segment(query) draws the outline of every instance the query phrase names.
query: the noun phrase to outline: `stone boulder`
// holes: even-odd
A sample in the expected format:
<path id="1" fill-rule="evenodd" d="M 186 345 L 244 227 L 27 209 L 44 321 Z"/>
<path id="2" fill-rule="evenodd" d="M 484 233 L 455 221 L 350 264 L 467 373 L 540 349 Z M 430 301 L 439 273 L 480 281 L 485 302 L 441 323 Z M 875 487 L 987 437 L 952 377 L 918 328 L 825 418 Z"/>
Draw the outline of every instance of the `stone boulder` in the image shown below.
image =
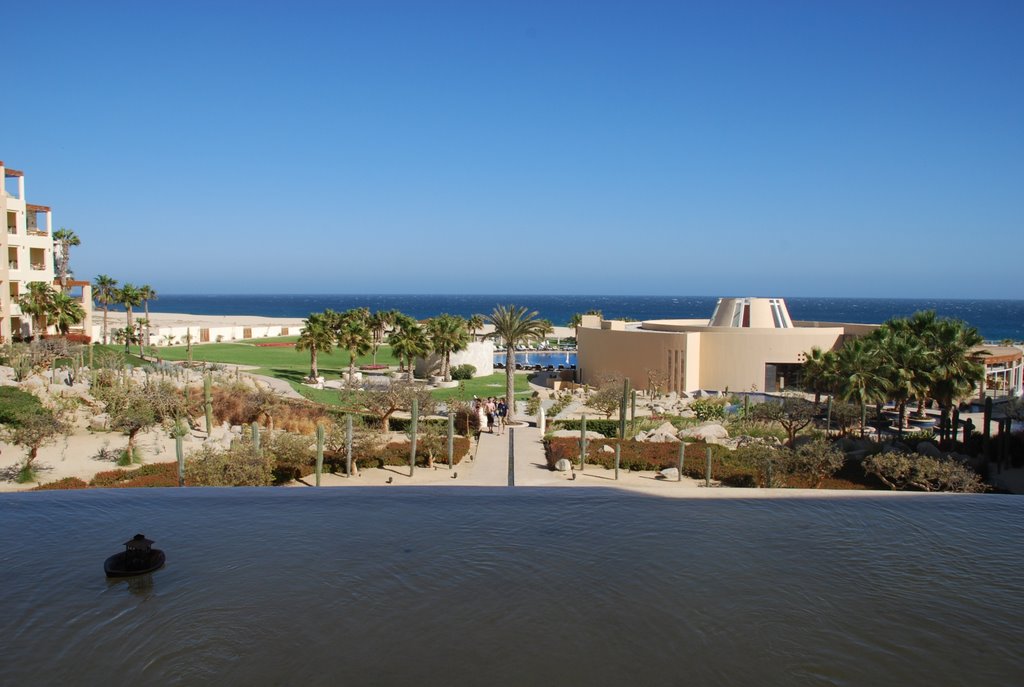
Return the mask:
<path id="1" fill-rule="evenodd" d="M 938 458 L 942 457 L 943 455 L 939 448 L 934 444 L 928 441 L 920 441 L 914 450 L 920 455 L 929 457 Z"/>
<path id="2" fill-rule="evenodd" d="M 729 434 L 726 428 L 722 425 L 718 423 L 706 423 L 701 425 L 680 430 L 678 434 L 679 438 L 691 438 L 705 441 L 709 443 L 718 443 L 718 441 L 728 439 Z"/>
<path id="3" fill-rule="evenodd" d="M 615 454 L 615 450 L 611 445 L 605 444 L 601 447 L 602 452 L 606 453 Z"/>
<path id="4" fill-rule="evenodd" d="M 660 470 L 656 478 L 674 481 L 678 480 L 679 476 L 678 468 L 673 467 Z"/>
<path id="5" fill-rule="evenodd" d="M 100 413 L 91 416 L 88 422 L 89 429 L 96 431 L 108 431 L 110 428 L 110 416 L 106 413 Z"/>
<path id="6" fill-rule="evenodd" d="M 558 437 L 579 438 L 582 433 L 578 430 L 561 429 L 552 432 L 551 436 Z M 589 440 L 598 440 L 606 438 L 601 433 L 588 430 L 585 437 Z"/>
<path id="7" fill-rule="evenodd" d="M 573 465 L 568 459 L 562 458 L 556 462 L 554 469 L 560 472 L 571 472 L 573 469 Z"/>
<path id="8" fill-rule="evenodd" d="M 660 433 L 656 432 L 653 432 L 644 440 L 649 443 L 678 443 L 682 440 L 673 434 Z"/>
<path id="9" fill-rule="evenodd" d="M 674 436 L 677 434 L 677 430 L 674 425 L 670 422 L 666 421 L 659 426 L 655 429 L 650 432 L 653 434 L 669 434 Z"/>

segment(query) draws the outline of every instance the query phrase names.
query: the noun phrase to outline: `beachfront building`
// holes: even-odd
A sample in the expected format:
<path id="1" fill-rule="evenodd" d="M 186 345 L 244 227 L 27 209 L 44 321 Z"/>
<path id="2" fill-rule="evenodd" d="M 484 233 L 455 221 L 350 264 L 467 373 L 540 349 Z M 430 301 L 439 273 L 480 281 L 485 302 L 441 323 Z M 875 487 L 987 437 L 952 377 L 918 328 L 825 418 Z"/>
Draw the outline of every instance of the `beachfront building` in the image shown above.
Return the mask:
<path id="1" fill-rule="evenodd" d="M 0 235 L 0 325 L 0 340 L 5 342 L 33 335 L 31 318 L 22 314 L 17 300 L 26 292 L 27 284 L 38 281 L 54 284 L 54 247 L 52 237 L 52 215 L 50 207 L 26 203 L 24 174 L 18 170 L 9 168 L 0 160 L 0 175 L 3 179 L 3 187 L 0 191 L 0 213 L 5 219 L 5 229 Z"/>
<path id="2" fill-rule="evenodd" d="M 983 345 L 976 348 L 973 357 L 985 366 L 985 377 L 977 388 L 977 400 L 982 403 L 987 398 L 991 398 L 995 401 L 1024 396 L 1024 352 L 1017 346 Z"/>
<path id="3" fill-rule="evenodd" d="M 691 394 L 697 390 L 778 392 L 797 385 L 806 353 L 816 346 L 827 351 L 841 346 L 845 339 L 870 333 L 878 325 L 793 321 L 783 298 L 720 298 L 710 319 L 671 319 L 630 322 L 603 319 L 598 316 L 586 315 L 577 329 L 579 382 L 594 385 L 609 377 L 628 377 L 634 388 L 645 389 L 656 379 L 662 391 Z"/>

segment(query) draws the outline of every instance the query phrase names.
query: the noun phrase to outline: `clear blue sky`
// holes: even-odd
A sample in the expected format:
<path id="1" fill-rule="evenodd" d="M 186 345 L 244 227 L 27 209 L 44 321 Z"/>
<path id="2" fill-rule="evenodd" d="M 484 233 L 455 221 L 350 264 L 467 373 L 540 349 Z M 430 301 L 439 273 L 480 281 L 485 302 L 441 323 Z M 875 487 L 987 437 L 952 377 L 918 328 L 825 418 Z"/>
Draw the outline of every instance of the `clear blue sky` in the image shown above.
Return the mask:
<path id="1" fill-rule="evenodd" d="M 4 105 L 0 110 L 0 160 L 26 172 L 28 201 L 53 205 L 56 225 L 74 228 L 84 242 L 72 255 L 79 278 L 106 273 L 124 281 L 149 282 L 161 293 L 330 292 L 717 294 L 980 297 L 1021 297 L 1021 247 L 1024 225 L 1024 2 L 840 2 L 432 2 L 17 2 L 4 5 Z"/>

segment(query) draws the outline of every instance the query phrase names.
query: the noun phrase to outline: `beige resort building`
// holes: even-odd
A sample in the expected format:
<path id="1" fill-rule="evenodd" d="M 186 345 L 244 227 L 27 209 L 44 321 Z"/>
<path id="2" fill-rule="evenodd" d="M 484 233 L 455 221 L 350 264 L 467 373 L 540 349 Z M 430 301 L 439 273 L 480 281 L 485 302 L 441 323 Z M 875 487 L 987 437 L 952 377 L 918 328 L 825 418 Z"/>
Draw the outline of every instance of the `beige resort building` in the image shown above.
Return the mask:
<path id="1" fill-rule="evenodd" d="M 667 381 L 667 392 L 692 393 L 698 390 L 776 392 L 795 382 L 806 353 L 815 346 L 827 351 L 842 344 L 846 337 L 861 336 L 875 329 L 878 325 L 792 321 L 783 298 L 720 298 L 710 319 L 673 319 L 632 322 L 605 320 L 593 315 L 585 316 L 577 329 L 579 381 L 593 385 L 610 376 L 628 377 L 635 388 L 647 389 L 651 370 Z"/>
<path id="2" fill-rule="evenodd" d="M 27 283 L 38 282 L 55 283 L 54 259 L 55 248 L 52 236 L 52 212 L 50 206 L 30 204 L 26 200 L 24 172 L 8 167 L 0 160 L 0 175 L 4 183 L 0 191 L 0 213 L 5 219 L 5 228 L 0 235 L 0 343 L 33 335 L 31 318 L 22 314 L 17 300 L 26 293 Z M 79 300 L 86 312 L 85 322 L 89 322 L 92 303 L 90 283 L 86 281 L 72 281 L 70 294 Z"/>

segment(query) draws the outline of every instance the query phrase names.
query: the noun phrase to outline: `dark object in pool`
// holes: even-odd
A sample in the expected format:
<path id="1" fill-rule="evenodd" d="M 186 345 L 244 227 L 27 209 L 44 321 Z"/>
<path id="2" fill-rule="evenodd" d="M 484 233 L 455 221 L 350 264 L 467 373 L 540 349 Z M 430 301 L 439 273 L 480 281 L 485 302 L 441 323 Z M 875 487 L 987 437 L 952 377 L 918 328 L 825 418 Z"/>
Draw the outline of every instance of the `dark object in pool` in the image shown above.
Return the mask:
<path id="1" fill-rule="evenodd" d="M 155 571 L 165 564 L 165 553 L 161 550 L 152 548 L 153 541 L 148 539 L 142 534 L 138 534 L 125 543 L 126 551 L 109 556 L 104 563 L 104 569 L 107 577 L 126 577 L 140 575 Z"/>

